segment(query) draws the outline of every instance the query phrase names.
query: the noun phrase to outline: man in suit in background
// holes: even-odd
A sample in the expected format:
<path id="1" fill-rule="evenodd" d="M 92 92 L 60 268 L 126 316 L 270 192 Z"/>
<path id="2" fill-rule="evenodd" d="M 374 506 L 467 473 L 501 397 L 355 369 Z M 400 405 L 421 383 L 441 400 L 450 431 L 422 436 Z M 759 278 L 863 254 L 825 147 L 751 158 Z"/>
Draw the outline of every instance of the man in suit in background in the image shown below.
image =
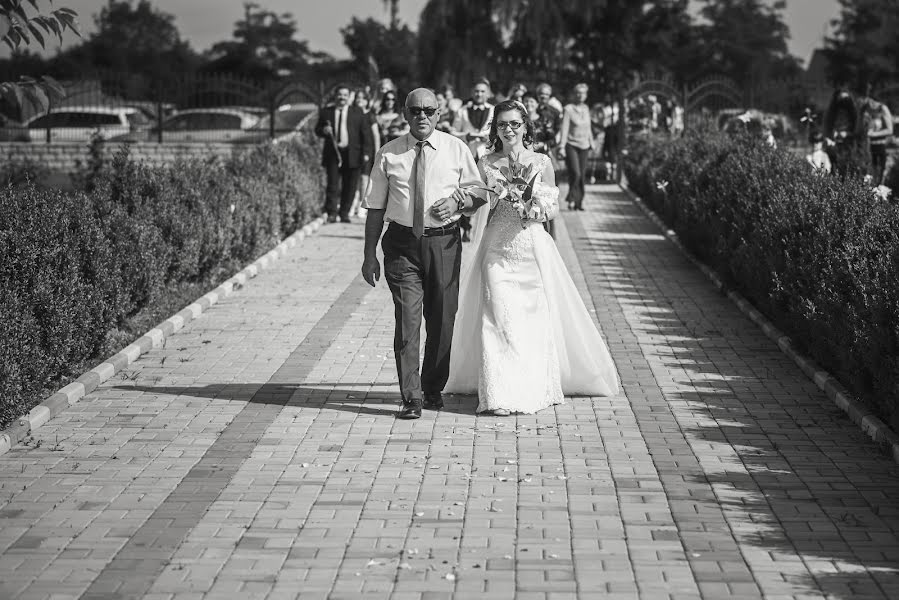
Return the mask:
<path id="1" fill-rule="evenodd" d="M 336 222 L 339 214 L 340 222 L 351 223 L 349 213 L 356 192 L 356 188 L 362 166 L 366 164 L 374 151 L 370 123 L 359 108 L 350 104 L 350 88 L 341 84 L 335 91 L 335 103 L 321 109 L 315 131 L 316 135 L 325 140 L 322 156 L 322 164 L 325 168 L 327 180 L 324 211 L 328 213 L 328 223 Z"/>

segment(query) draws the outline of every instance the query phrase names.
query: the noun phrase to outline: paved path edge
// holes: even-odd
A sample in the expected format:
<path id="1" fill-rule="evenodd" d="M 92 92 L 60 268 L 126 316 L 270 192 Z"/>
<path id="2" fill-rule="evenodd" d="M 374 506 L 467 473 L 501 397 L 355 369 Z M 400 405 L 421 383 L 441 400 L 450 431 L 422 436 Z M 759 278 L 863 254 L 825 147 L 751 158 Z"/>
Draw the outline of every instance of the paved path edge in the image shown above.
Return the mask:
<path id="1" fill-rule="evenodd" d="M 716 272 L 699 260 L 682 245 L 675 232 L 638 196 L 628 188 L 626 182 L 622 182 L 618 185 L 640 209 L 689 260 L 702 271 L 721 293 L 726 295 L 738 308 L 744 314 L 760 327 L 767 337 L 776 343 L 783 353 L 787 356 L 857 425 L 874 441 L 887 449 L 895 462 L 899 463 L 899 435 L 852 396 L 850 392 L 835 378 L 811 359 L 803 355 L 794 347 L 790 338 L 784 334 L 747 300 L 741 294 L 727 288 Z"/>
<path id="2" fill-rule="evenodd" d="M 15 423 L 0 432 L 0 455 L 4 454 L 35 430 L 68 407 L 74 404 L 101 384 L 126 368 L 148 351 L 163 345 L 166 339 L 197 318 L 216 303 L 239 289 L 304 239 L 318 230 L 324 223 L 324 217 L 319 217 L 295 232 L 276 246 L 214 289 L 148 331 L 129 345 L 54 393 L 23 416 Z"/>

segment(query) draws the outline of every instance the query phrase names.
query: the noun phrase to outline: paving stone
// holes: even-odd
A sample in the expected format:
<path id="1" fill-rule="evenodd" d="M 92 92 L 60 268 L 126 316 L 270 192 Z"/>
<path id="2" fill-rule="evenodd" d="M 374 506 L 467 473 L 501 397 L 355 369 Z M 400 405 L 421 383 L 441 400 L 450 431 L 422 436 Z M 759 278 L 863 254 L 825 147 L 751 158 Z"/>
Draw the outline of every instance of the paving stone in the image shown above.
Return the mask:
<path id="1" fill-rule="evenodd" d="M 556 242 L 578 288 L 606 338 L 622 378 L 623 393 L 611 398 L 577 398 L 537 415 L 494 418 L 474 416 L 475 398 L 447 396 L 445 409 L 412 422 L 393 419 L 399 397 L 394 371 L 392 303 L 383 281 L 373 290 L 358 280 L 362 225 L 328 226 L 130 367 L 126 377 L 112 380 L 35 432 L 40 445 L 17 446 L 0 459 L 0 596 L 164 599 L 209 598 L 503 598 L 704 599 L 894 598 L 898 587 L 899 471 L 791 362 L 666 240 L 623 193 L 610 186 L 590 186 L 586 212 L 561 214 Z"/>

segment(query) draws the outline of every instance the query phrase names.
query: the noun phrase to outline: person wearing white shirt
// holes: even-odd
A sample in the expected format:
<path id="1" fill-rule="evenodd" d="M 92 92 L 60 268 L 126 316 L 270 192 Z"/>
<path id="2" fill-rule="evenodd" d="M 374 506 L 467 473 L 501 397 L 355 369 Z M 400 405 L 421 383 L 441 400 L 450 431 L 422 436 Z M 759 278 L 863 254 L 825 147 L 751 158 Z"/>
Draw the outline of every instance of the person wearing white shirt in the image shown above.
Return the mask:
<path id="1" fill-rule="evenodd" d="M 449 134 L 434 129 L 440 116 L 436 96 L 431 90 L 421 88 L 412 91 L 406 99 L 404 114 L 410 126 L 410 132 L 384 145 L 376 155 L 363 205 L 367 212 L 364 258 L 362 268 L 363 277 L 372 287 L 379 280 L 381 269 L 376 252 L 385 221 L 389 224 L 382 241 L 385 278 L 393 296 L 396 320 L 394 350 L 403 405 L 397 416 L 403 419 L 420 418 L 423 405 L 438 409 L 443 407 L 441 393 L 448 379 L 451 343 L 458 300 L 462 245 L 458 220 L 462 214 L 471 214 L 485 202 L 476 190 L 485 186 L 466 143 Z M 419 367 L 421 316 L 425 318 L 426 336 L 424 359 Z"/>
<path id="2" fill-rule="evenodd" d="M 493 119 L 493 105 L 487 101 L 491 93 L 489 83 L 482 79 L 473 86 L 471 94 L 471 101 L 462 106 L 456 113 L 452 128 L 454 134 L 466 142 L 476 159 L 486 153 L 486 148 L 490 130 L 490 126 Z"/>

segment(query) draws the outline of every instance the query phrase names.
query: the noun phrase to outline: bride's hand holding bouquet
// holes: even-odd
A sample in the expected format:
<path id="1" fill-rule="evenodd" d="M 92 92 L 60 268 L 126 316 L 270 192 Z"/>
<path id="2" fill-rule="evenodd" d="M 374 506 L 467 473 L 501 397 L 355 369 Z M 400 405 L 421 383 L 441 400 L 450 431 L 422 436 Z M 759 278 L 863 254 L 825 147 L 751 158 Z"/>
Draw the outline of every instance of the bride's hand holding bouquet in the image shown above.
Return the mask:
<path id="1" fill-rule="evenodd" d="M 509 202 L 518 213 L 521 220 L 522 227 L 526 227 L 529 222 L 546 222 L 553 203 L 559 192 L 558 188 L 538 181 L 542 168 L 534 164 L 526 165 L 511 158 L 508 166 L 498 167 L 501 177 L 497 177 L 491 172 L 487 172 L 487 191 L 491 192 L 493 196 L 490 203 L 491 210 L 500 201 Z"/>

